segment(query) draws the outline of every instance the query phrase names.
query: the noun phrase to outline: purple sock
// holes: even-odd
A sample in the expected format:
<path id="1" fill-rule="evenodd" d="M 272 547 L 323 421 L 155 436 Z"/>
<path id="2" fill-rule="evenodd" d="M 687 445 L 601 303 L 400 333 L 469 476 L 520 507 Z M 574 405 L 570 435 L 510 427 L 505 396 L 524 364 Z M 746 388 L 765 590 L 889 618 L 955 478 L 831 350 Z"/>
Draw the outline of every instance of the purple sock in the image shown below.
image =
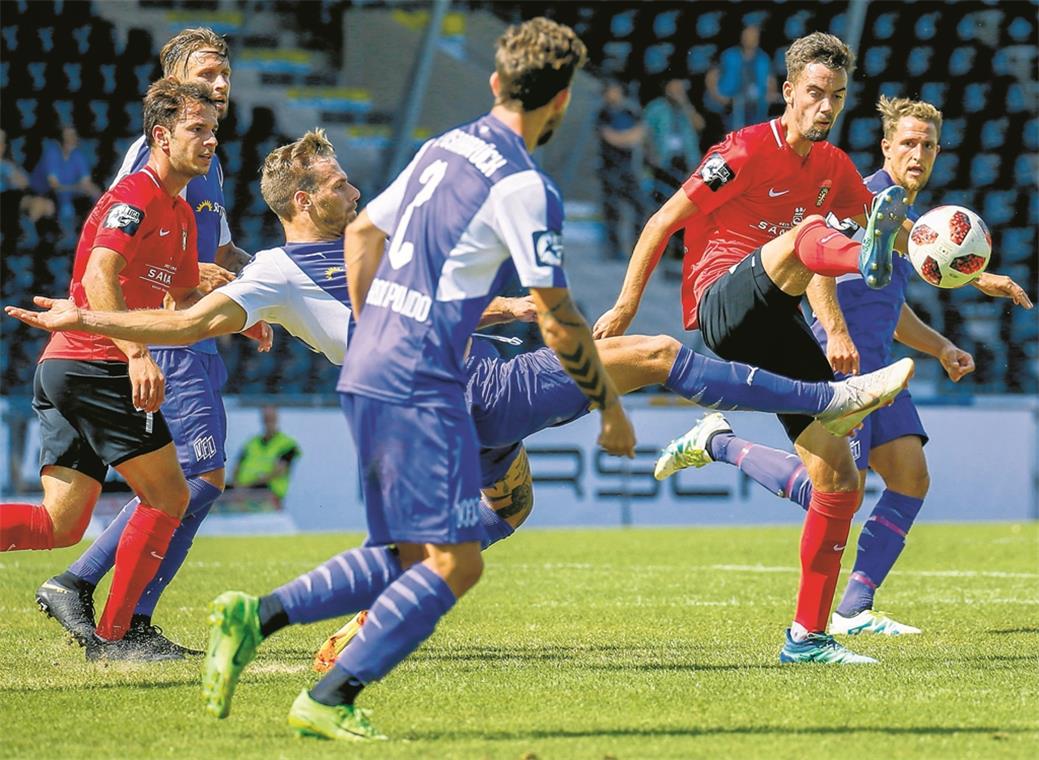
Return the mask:
<path id="1" fill-rule="evenodd" d="M 291 624 L 309 623 L 356 612 L 368 608 L 385 589 L 401 575 L 401 568 L 395 555 L 386 547 L 360 547 L 339 554 L 313 570 L 274 590 Z"/>
<path id="2" fill-rule="evenodd" d="M 479 506 L 479 516 L 483 534 L 481 541 L 481 551 L 486 549 L 493 544 L 512 535 L 515 530 L 506 520 L 502 518 L 492 509 L 485 504 L 481 502 Z"/>
<path id="3" fill-rule="evenodd" d="M 732 464 L 753 480 L 774 494 L 786 498 L 807 510 L 812 491 L 812 487 L 804 466 L 798 457 L 791 453 L 748 441 L 732 434 L 722 432 L 712 436 L 709 441 L 709 453 L 714 461 Z"/>
<path id="4" fill-rule="evenodd" d="M 668 389 L 702 406 L 730 411 L 738 410 L 815 415 L 824 410 L 832 399 L 834 392 L 829 383 L 792 380 L 742 363 L 720 361 L 698 354 L 683 345 L 679 351 L 666 383 Z"/>
<path id="5" fill-rule="evenodd" d="M 137 497 L 130 500 L 102 533 L 67 570 L 74 575 L 96 586 L 114 565 L 116 549 L 125 528 L 140 501 Z M 208 511 L 209 507 L 222 492 L 198 476 L 187 480 L 190 496 L 189 503 L 185 515 L 185 520 L 196 512 Z M 200 523 L 205 514 L 202 514 L 197 523 L 186 532 L 187 545 L 184 549 L 185 554 L 192 541 Z M 172 570 L 162 587 L 168 584 L 183 561 L 183 555 L 175 566 L 171 562 L 169 566 Z M 173 551 L 180 527 L 171 540 L 170 547 Z M 168 569 L 165 560 L 160 567 L 159 574 Z M 168 551 L 167 561 L 170 555 Z"/>
<path id="6" fill-rule="evenodd" d="M 365 624 L 358 635 L 350 642 L 337 659 L 332 677 L 338 680 L 346 673 L 365 684 L 383 677 L 431 635 L 437 623 L 454 605 L 456 598 L 447 583 L 426 565 L 419 563 L 411 567 L 381 594 L 371 606 Z"/>
<path id="7" fill-rule="evenodd" d="M 199 528 L 216 500 L 223 491 L 200 477 L 195 477 L 187 481 L 191 496 L 185 514 L 170 541 L 164 558 L 155 576 L 142 595 L 135 610 L 136 614 L 151 617 L 159 598 L 183 564 Z"/>
<path id="8" fill-rule="evenodd" d="M 851 617 L 867 609 L 872 609 L 876 590 L 883 582 L 905 545 L 905 538 L 923 505 L 923 500 L 885 489 L 860 533 L 856 559 L 852 574 L 837 610 L 843 617 Z"/>

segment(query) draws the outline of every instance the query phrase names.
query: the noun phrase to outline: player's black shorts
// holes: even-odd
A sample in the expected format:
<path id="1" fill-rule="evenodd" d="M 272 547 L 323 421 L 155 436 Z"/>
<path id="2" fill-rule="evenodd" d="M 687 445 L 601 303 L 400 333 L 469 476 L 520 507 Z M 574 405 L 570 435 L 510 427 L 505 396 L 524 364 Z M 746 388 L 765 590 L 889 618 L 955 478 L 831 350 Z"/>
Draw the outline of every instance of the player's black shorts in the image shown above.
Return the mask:
<path id="1" fill-rule="evenodd" d="M 708 287 L 699 304 L 698 311 L 699 328 L 708 347 L 723 359 L 743 362 L 795 379 L 811 381 L 834 380 L 834 375 L 826 356 L 813 334 L 800 309 L 801 298 L 783 293 L 771 280 L 763 268 L 760 247 Z M 792 442 L 814 419 L 805 415 L 779 414 L 779 418 Z"/>
<path id="2" fill-rule="evenodd" d="M 134 409 L 127 363 L 111 361 L 84 361 L 64 359 L 47 359 L 36 366 L 33 405 L 40 422 L 41 447 L 40 466 L 55 465 L 71 468 L 100 482 L 104 482 L 108 466 L 157 450 L 171 442 L 170 433 L 161 413 L 145 413 Z"/>

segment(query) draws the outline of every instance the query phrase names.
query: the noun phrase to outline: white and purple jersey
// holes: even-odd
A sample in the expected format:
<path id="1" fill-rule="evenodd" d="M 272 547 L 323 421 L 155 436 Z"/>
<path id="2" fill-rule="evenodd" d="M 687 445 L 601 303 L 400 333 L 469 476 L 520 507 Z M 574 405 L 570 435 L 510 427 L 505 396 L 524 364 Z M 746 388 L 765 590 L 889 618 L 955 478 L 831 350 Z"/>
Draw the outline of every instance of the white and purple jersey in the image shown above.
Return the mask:
<path id="1" fill-rule="evenodd" d="M 231 242 L 232 237 L 226 216 L 223 192 L 223 171 L 218 157 L 214 155 L 208 173 L 202 176 L 194 177 L 181 192 L 181 196 L 188 202 L 194 213 L 197 231 L 198 262 L 203 263 L 214 263 L 217 248 Z M 128 174 L 139 171 L 147 164 L 150 156 L 150 149 L 143 134 L 128 150 L 113 182 L 112 187 Z M 206 339 L 192 346 L 194 350 L 217 354 L 216 342 L 212 339 Z"/>
<path id="2" fill-rule="evenodd" d="M 524 287 L 566 287 L 561 239 L 563 206 L 560 193 L 551 180 L 537 168 L 521 137 L 490 114 L 427 141 L 406 169 L 365 209 L 374 225 L 389 236 L 389 245 L 365 301 L 363 316 L 351 332 L 346 361 L 337 390 L 394 403 L 461 406 L 466 377 L 463 359 L 465 345 L 486 306 L 515 271 Z"/>
<path id="3" fill-rule="evenodd" d="M 860 354 L 860 371 L 864 373 L 876 370 L 890 363 L 891 349 L 895 331 L 905 299 L 906 285 L 913 271 L 908 258 L 896 254 L 893 258 L 893 270 L 890 285 L 880 289 L 870 289 L 858 273 L 842 275 L 836 278 L 838 300 L 847 324 L 850 336 Z M 892 178 L 882 169 L 863 180 L 868 188 L 874 195 L 895 184 Z M 864 231 L 850 220 L 837 221 L 831 218 L 827 221 L 861 243 Z M 825 350 L 827 341 L 826 332 L 816 319 L 811 328 Z M 910 206 L 906 215 L 914 222 L 920 215 Z"/>

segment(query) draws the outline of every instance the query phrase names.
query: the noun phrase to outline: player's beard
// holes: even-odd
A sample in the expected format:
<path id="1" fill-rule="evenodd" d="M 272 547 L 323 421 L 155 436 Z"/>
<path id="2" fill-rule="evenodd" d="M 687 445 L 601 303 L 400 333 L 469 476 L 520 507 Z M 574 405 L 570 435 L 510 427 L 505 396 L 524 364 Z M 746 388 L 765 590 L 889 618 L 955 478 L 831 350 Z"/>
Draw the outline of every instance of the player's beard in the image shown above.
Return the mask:
<path id="1" fill-rule="evenodd" d="M 831 125 L 824 128 L 813 125 L 803 133 L 804 138 L 812 142 L 820 142 L 826 140 L 831 129 Z"/>
<path id="2" fill-rule="evenodd" d="M 542 146 L 550 141 L 561 122 L 565 112 L 560 112 L 547 120 L 542 132 L 538 138 L 537 145 Z"/>

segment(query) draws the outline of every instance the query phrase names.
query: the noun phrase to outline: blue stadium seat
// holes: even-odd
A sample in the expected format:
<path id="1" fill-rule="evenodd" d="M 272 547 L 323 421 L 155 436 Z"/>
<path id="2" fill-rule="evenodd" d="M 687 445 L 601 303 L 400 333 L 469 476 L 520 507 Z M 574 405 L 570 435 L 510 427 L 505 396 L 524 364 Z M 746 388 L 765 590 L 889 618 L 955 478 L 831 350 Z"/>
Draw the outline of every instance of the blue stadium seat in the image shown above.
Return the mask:
<path id="1" fill-rule="evenodd" d="M 989 190 L 984 195 L 984 204 L 981 214 L 987 225 L 991 228 L 1004 225 L 1012 220 L 1017 200 L 1017 190 Z"/>
<path id="2" fill-rule="evenodd" d="M 961 46 L 954 49 L 950 56 L 947 68 L 950 76 L 959 77 L 964 77 L 971 71 L 974 65 L 976 56 L 976 48 L 968 46 Z"/>
<path id="3" fill-rule="evenodd" d="M 930 185 L 934 187 L 944 187 L 952 183 L 958 172 L 960 163 L 959 158 L 955 153 L 946 153 L 939 157 L 935 164 L 931 178 Z"/>
<path id="4" fill-rule="evenodd" d="M 874 22 L 873 27 L 873 37 L 879 40 L 889 40 L 893 35 L 897 26 L 898 16 L 898 12 L 886 12 L 879 15 Z"/>
<path id="5" fill-rule="evenodd" d="M 1003 229 L 1000 250 L 1001 261 L 1007 265 L 1022 264 L 1028 264 L 1034 256 L 1036 239 L 1036 229 L 1029 227 L 1012 227 Z"/>
<path id="6" fill-rule="evenodd" d="M 913 77 L 919 77 L 929 71 L 934 51 L 932 47 L 928 46 L 919 46 L 913 48 L 910 52 L 906 64 L 906 68 L 909 74 Z"/>
<path id="7" fill-rule="evenodd" d="M 718 52 L 718 46 L 714 44 L 705 44 L 690 47 L 687 56 L 686 65 L 690 74 L 703 74 L 709 70 Z"/>
<path id="8" fill-rule="evenodd" d="M 1033 191 L 1028 198 L 1028 223 L 1034 226 L 1039 224 L 1039 191 Z"/>
<path id="9" fill-rule="evenodd" d="M 1014 170 L 1014 177 L 1015 183 L 1021 188 L 1034 187 L 1039 179 L 1039 155 L 1035 154 L 1021 154 L 1015 159 Z"/>
<path id="10" fill-rule="evenodd" d="M 633 10 L 628 10 L 614 15 L 611 19 L 610 26 L 610 32 L 612 37 L 616 39 L 627 37 L 634 31 L 634 22 L 637 11 Z"/>
<path id="11" fill-rule="evenodd" d="M 831 20 L 829 26 L 828 32 L 842 39 L 846 37 L 847 24 L 847 13 L 842 12 L 834 16 Z"/>
<path id="12" fill-rule="evenodd" d="M 717 36 L 721 30 L 721 24 L 722 14 L 719 10 L 702 14 L 697 17 L 696 26 L 696 34 L 699 39 L 709 39 Z"/>
<path id="13" fill-rule="evenodd" d="M 970 166 L 970 182 L 973 187 L 982 187 L 994 184 L 999 178 L 1000 174 L 1001 160 L 998 154 L 988 153 L 979 153 L 972 158 Z"/>
<path id="14" fill-rule="evenodd" d="M 660 13 L 653 19 L 653 33 L 655 37 L 660 39 L 672 37 L 677 33 L 677 20 L 680 12 L 677 10 L 669 10 Z"/>
<path id="15" fill-rule="evenodd" d="M 951 118 L 943 121 L 942 133 L 940 140 L 942 147 L 947 150 L 958 148 L 962 143 L 965 135 L 966 127 L 966 120 L 963 118 Z"/>
<path id="16" fill-rule="evenodd" d="M 941 205 L 956 205 L 974 209 L 975 201 L 975 194 L 973 190 L 967 189 L 949 189 L 944 192 L 941 199 Z M 917 204 L 916 207 L 922 209 L 924 207 Z"/>
<path id="17" fill-rule="evenodd" d="M 1013 41 L 1024 44 L 1030 43 L 1034 43 L 1034 26 L 1023 16 L 1018 16 L 1007 26 L 1007 32 L 1009 36 Z"/>
<path id="18" fill-rule="evenodd" d="M 918 17 L 914 29 L 914 37 L 918 40 L 931 40 L 937 35 L 937 25 L 940 15 L 938 12 L 933 12 L 924 14 Z"/>
<path id="19" fill-rule="evenodd" d="M 981 127 L 981 145 L 984 150 L 994 150 L 1003 146 L 1006 141 L 1006 136 L 1009 120 L 1005 117 L 987 120 Z"/>
<path id="20" fill-rule="evenodd" d="M 28 98 L 23 98 L 16 101 L 16 105 L 19 115 L 19 122 L 22 128 L 26 129 L 30 129 L 37 125 L 37 100 Z"/>
<path id="21" fill-rule="evenodd" d="M 79 93 L 82 87 L 82 64 L 78 62 L 65 62 L 62 68 L 66 81 L 67 92 L 74 94 Z"/>
<path id="22" fill-rule="evenodd" d="M 645 72 L 651 75 L 657 75 L 669 68 L 671 57 L 674 52 L 674 45 L 668 42 L 662 42 L 647 47 L 643 55 Z"/>
<path id="23" fill-rule="evenodd" d="M 986 82 L 973 82 L 966 85 L 963 93 L 964 111 L 969 114 L 984 111 L 987 106 L 988 94 L 991 86 Z"/>
<path id="24" fill-rule="evenodd" d="M 944 82 L 932 82 L 922 83 L 920 91 L 920 99 L 933 105 L 941 110 L 945 107 L 946 94 L 949 87 L 948 83 Z"/>
<path id="25" fill-rule="evenodd" d="M 864 73 L 870 77 L 875 77 L 880 76 L 887 71 L 891 55 L 891 49 L 889 46 L 870 46 L 865 52 L 862 62 Z"/>
<path id="26" fill-rule="evenodd" d="M 848 139 L 850 147 L 854 150 L 862 150 L 870 148 L 878 142 L 881 124 L 880 120 L 874 117 L 861 117 L 852 120 L 849 126 Z"/>
<path id="27" fill-rule="evenodd" d="M 906 83 L 902 81 L 885 81 L 880 84 L 879 91 L 882 94 L 890 98 L 903 97 L 906 92 Z"/>
<path id="28" fill-rule="evenodd" d="M 1008 85 L 1006 104 L 1006 110 L 1010 113 L 1024 113 L 1030 111 L 1030 100 L 1023 86 L 1018 82 L 1014 82 Z"/>
<path id="29" fill-rule="evenodd" d="M 808 32 L 808 21 L 811 15 L 808 11 L 800 10 L 787 18 L 783 28 L 784 34 L 787 39 L 793 40 L 806 35 Z"/>

